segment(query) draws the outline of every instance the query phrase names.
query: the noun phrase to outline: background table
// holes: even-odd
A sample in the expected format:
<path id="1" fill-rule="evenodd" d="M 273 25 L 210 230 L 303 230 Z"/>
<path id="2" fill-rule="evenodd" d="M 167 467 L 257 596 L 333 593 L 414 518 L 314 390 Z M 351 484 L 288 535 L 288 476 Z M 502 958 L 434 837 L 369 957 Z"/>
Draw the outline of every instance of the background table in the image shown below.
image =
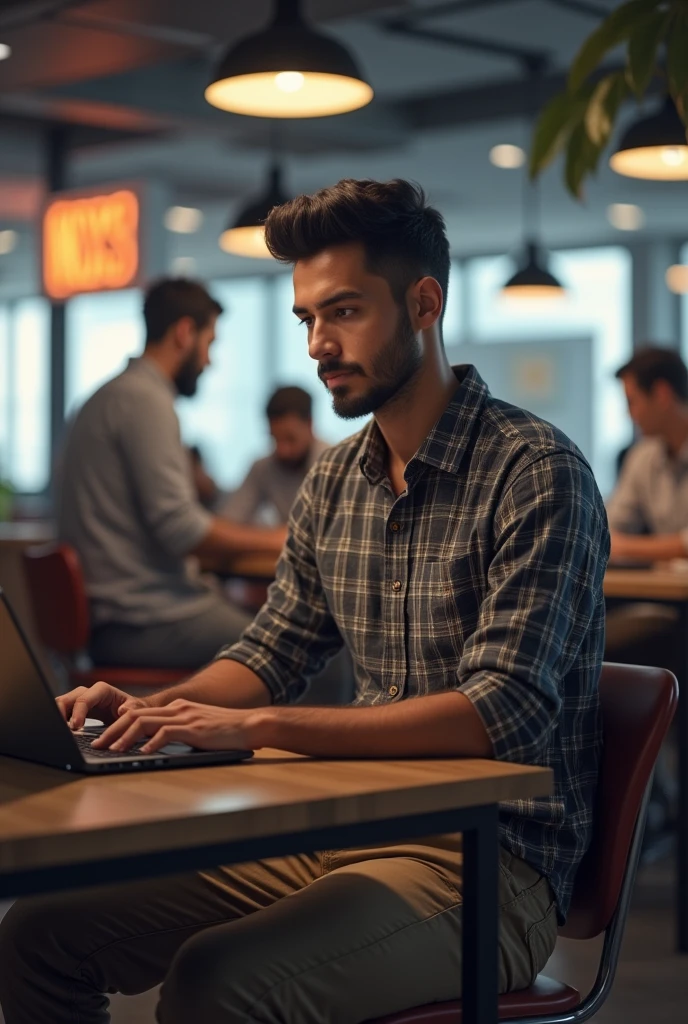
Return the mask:
<path id="1" fill-rule="evenodd" d="M 0 758 L 0 897 L 123 880 L 320 849 L 352 847 L 459 831 L 464 833 L 464 916 L 463 995 L 465 1024 L 497 1024 L 498 802 L 550 794 L 552 781 L 550 770 L 491 761 L 453 759 L 340 761 L 313 760 L 266 749 L 251 762 L 230 766 L 96 777 L 77 776 L 6 758 Z"/>
<path id="2" fill-rule="evenodd" d="M 0 585 L 6 593 L 21 622 L 33 640 L 37 642 L 37 633 L 22 564 L 22 553 L 29 547 L 50 542 L 55 539 L 55 525 L 49 521 L 28 521 L 26 522 L 0 522 Z"/>
<path id="3" fill-rule="evenodd" d="M 677 719 L 678 743 L 678 805 L 677 878 L 677 945 L 680 952 L 688 953 L 688 572 L 660 566 L 652 569 L 608 569 L 604 580 L 604 592 L 607 600 L 617 603 L 647 601 L 658 602 L 675 608 L 678 614 L 678 629 L 681 642 L 681 655 L 682 667 L 679 680 L 679 705 Z"/>

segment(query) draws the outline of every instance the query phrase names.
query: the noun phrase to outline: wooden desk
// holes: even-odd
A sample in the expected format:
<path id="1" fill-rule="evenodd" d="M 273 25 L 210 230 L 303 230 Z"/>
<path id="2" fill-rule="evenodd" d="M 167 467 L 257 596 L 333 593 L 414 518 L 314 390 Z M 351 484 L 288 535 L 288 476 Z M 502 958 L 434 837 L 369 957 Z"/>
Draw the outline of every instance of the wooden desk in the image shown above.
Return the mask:
<path id="1" fill-rule="evenodd" d="M 463 986 L 464 1024 L 497 1024 L 498 802 L 547 795 L 552 789 L 550 770 L 481 760 L 318 761 L 269 750 L 259 752 L 253 761 L 239 765 L 104 777 L 79 777 L 10 759 L 0 758 L 0 897 L 96 884 L 321 849 L 349 847 L 455 831 L 464 832 Z"/>
<path id="2" fill-rule="evenodd" d="M 679 952 L 688 953 L 688 572 L 682 569 L 672 569 L 664 564 L 650 569 L 608 569 L 604 581 L 604 592 L 608 605 L 616 605 L 628 602 L 657 602 L 674 607 L 678 615 L 678 631 L 682 647 L 682 669 L 679 675 L 680 695 L 677 719 L 678 743 L 678 787 L 677 898 L 677 947 Z"/>

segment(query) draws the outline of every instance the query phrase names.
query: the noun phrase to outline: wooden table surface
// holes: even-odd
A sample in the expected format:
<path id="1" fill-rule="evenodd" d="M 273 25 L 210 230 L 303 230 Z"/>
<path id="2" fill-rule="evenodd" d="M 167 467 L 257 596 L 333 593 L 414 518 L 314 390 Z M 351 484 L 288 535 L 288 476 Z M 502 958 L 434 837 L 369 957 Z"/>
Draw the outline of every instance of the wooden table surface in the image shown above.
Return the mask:
<path id="1" fill-rule="evenodd" d="M 688 572 L 683 569 L 673 569 L 659 564 L 656 568 L 646 569 L 607 569 L 604 582 L 604 593 L 606 597 L 666 601 L 688 601 Z"/>
<path id="2" fill-rule="evenodd" d="M 18 547 L 22 549 L 30 545 L 47 543 L 55 538 L 56 530 L 54 523 L 47 521 L 0 522 L 0 546 L 7 547 Z"/>
<path id="3" fill-rule="evenodd" d="M 284 835 L 296 831 L 382 820 L 397 816 L 477 806 L 508 800 L 544 796 L 552 791 L 552 775 L 548 769 L 473 759 L 437 759 L 382 761 L 315 760 L 273 750 L 259 751 L 253 760 L 242 764 L 106 776 L 78 776 L 12 759 L 0 757 L 0 878 L 16 872 L 142 854 L 193 848 L 218 843 Z"/>

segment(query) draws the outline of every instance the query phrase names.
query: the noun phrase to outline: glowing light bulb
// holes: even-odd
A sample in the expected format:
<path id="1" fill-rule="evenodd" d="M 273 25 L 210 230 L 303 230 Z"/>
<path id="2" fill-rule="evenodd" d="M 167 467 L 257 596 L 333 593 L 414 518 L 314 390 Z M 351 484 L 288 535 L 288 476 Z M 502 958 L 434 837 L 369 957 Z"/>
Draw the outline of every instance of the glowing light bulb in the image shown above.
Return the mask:
<path id="1" fill-rule="evenodd" d="M 684 148 L 680 147 L 666 147 L 662 149 L 661 155 L 661 159 L 664 164 L 670 167 L 678 167 L 685 163 L 686 159 L 686 152 Z"/>
<path id="2" fill-rule="evenodd" d="M 275 78 L 275 83 L 278 89 L 285 93 L 293 93 L 297 92 L 303 88 L 305 80 L 304 76 L 299 72 L 292 72 L 287 71 L 276 74 Z"/>

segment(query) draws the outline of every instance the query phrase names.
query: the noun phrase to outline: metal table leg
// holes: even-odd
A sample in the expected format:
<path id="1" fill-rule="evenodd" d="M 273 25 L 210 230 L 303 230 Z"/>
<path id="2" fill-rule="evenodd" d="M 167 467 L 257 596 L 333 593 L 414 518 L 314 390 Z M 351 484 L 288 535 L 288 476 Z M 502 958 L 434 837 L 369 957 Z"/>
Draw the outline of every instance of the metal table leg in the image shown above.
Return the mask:
<path id="1" fill-rule="evenodd" d="M 477 809 L 474 827 L 463 832 L 464 876 L 463 880 L 462 983 L 463 1024 L 498 1024 L 498 808 L 494 805 Z"/>

